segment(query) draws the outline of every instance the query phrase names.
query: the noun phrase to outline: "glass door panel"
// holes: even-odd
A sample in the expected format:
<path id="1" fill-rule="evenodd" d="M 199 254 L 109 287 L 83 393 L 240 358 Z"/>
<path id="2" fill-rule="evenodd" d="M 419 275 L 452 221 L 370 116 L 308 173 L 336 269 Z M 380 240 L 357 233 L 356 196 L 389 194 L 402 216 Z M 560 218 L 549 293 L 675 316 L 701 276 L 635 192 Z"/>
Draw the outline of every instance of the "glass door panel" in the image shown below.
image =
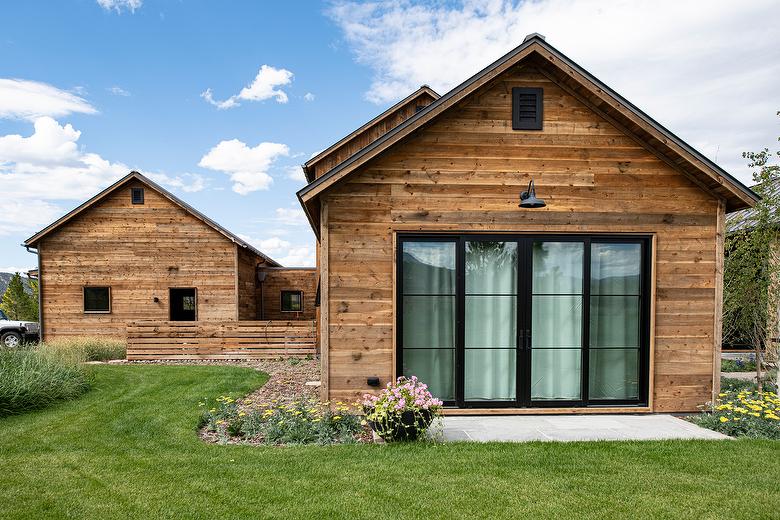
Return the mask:
<path id="1" fill-rule="evenodd" d="M 532 246 L 531 301 L 531 371 L 530 392 L 532 401 L 559 400 L 569 401 L 582 399 L 582 373 L 583 283 L 584 242 L 575 242 L 534 241 Z"/>
<path id="2" fill-rule="evenodd" d="M 639 380 L 641 305 L 641 276 L 642 252 L 640 243 L 595 243 L 591 245 L 590 285 L 589 398 L 595 400 L 633 400 L 639 398 Z"/>
<path id="3" fill-rule="evenodd" d="M 404 241 L 402 245 L 402 267 L 403 277 L 401 289 L 402 295 L 402 374 L 408 376 L 416 376 L 428 385 L 431 392 L 437 397 L 446 401 L 453 401 L 455 396 L 456 296 L 456 242 L 430 241 Z"/>
<path id="4" fill-rule="evenodd" d="M 512 401 L 516 400 L 518 255 L 518 242 L 475 240 L 465 242 L 464 349 L 464 401 Z"/>

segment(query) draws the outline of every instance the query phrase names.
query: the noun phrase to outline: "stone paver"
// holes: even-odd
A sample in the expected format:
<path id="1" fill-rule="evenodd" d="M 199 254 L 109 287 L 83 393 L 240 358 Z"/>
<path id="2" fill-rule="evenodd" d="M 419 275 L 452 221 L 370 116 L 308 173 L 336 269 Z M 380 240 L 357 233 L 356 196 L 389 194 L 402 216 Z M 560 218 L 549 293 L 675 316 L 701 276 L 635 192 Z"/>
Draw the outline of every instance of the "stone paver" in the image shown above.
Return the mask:
<path id="1" fill-rule="evenodd" d="M 753 371 L 754 372 L 721 372 L 721 377 L 737 379 L 755 382 L 757 377 L 757 372 Z"/>
<path id="2" fill-rule="evenodd" d="M 517 442 L 532 441 L 584 441 L 607 440 L 716 439 L 729 439 L 728 436 L 695 425 L 682 419 L 670 415 L 656 414 L 646 415 L 592 415 L 552 416 L 446 416 L 431 430 L 433 435 L 445 441 L 474 441 L 478 442 L 501 441 Z"/>

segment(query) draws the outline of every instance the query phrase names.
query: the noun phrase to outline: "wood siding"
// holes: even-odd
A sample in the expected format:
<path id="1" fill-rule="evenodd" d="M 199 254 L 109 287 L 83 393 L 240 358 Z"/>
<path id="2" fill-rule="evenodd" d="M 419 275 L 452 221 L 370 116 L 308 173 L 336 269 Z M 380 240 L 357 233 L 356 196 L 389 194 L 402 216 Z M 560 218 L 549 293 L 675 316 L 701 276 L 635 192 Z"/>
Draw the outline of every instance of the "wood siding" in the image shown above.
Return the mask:
<path id="1" fill-rule="evenodd" d="M 128 341 L 127 356 L 129 360 L 222 359 L 270 359 L 313 356 L 315 351 L 316 327 L 314 321 L 257 321 L 197 322 L 142 321 L 128 323 Z"/>
<path id="2" fill-rule="evenodd" d="M 379 138 L 415 114 L 418 106 L 427 106 L 435 100 L 430 94 L 421 93 L 421 95 L 398 108 L 396 112 L 367 128 L 354 137 L 337 148 L 313 165 L 315 177 L 319 177 L 336 165 Z"/>
<path id="3" fill-rule="evenodd" d="M 143 319 L 169 320 L 169 287 L 197 287 L 197 316 L 201 321 L 236 320 L 236 245 L 215 230 L 140 182 L 133 180 L 118 188 L 101 201 L 43 239 L 40 244 L 41 278 L 45 287 L 42 298 L 44 338 L 79 335 L 108 335 L 125 337 L 127 321 Z M 86 285 L 111 287 L 111 314 L 83 314 L 82 287 Z M 132 187 L 145 187 L 144 205 L 131 205 L 130 192 Z"/>
<path id="4" fill-rule="evenodd" d="M 257 266 L 260 260 L 254 253 L 243 248 L 237 246 L 237 271 L 238 275 L 237 279 L 238 291 L 238 320 L 254 320 L 258 319 L 258 310 L 256 292 Z"/>
<path id="5" fill-rule="evenodd" d="M 317 283 L 317 274 L 315 268 L 269 268 L 262 270 L 267 274 L 262 286 L 262 290 L 258 287 L 258 302 L 262 294 L 264 308 L 262 318 L 272 320 L 314 320 L 316 316 L 315 304 Z M 298 290 L 303 291 L 303 312 L 281 312 L 281 294 L 282 290 Z"/>
<path id="6" fill-rule="evenodd" d="M 369 163 L 344 182 L 322 195 L 323 248 L 323 296 L 328 298 L 322 322 L 329 336 L 320 341 L 328 353 L 323 377 L 329 399 L 350 400 L 369 390 L 365 383 L 368 376 L 379 376 L 382 386 L 394 377 L 394 238 L 399 231 L 420 231 L 586 233 L 638 233 L 654 235 L 652 343 L 651 408 L 656 411 L 690 411 L 711 398 L 717 310 L 717 235 L 723 206 L 716 197 L 704 190 L 533 67 L 511 69 L 420 130 Z M 540 87 L 544 89 L 544 125 L 542 131 L 513 131 L 511 123 L 511 87 Z M 519 194 L 533 177 L 538 196 L 547 202 L 547 208 L 532 210 L 518 209 Z"/>

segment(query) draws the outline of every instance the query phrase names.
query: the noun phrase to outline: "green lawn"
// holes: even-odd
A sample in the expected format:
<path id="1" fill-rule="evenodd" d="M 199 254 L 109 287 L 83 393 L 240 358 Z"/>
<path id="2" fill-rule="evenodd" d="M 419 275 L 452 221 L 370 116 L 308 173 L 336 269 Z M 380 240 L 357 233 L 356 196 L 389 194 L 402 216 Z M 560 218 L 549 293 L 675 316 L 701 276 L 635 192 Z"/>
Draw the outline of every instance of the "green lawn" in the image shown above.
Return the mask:
<path id="1" fill-rule="evenodd" d="M 43 411 L 0 420 L 0 518 L 369 518 L 606 518 L 778 518 L 779 443 L 768 441 L 711 441 L 418 445 L 267 448 L 205 445 L 196 438 L 197 403 L 206 396 L 245 392 L 263 383 L 265 377 L 251 370 L 231 367 L 170 367 L 148 366 L 96 366 L 94 389 L 80 399 Z"/>

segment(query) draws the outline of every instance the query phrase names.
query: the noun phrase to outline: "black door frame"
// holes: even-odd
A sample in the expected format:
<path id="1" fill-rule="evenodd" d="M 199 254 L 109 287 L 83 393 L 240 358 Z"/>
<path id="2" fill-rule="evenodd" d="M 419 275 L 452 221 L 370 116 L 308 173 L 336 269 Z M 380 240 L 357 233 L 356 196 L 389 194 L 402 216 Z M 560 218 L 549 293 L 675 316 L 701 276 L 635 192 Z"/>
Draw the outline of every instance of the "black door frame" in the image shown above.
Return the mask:
<path id="1" fill-rule="evenodd" d="M 169 287 L 169 321 L 198 321 L 198 291 L 196 287 Z M 181 291 L 192 291 L 195 299 L 194 320 L 174 320 L 173 313 L 174 315 L 174 292 L 178 292 Z"/>
<path id="2" fill-rule="evenodd" d="M 514 408 L 631 407 L 647 406 L 649 400 L 650 330 L 652 236 L 645 234 L 568 234 L 506 233 L 440 233 L 398 232 L 396 243 L 396 375 L 403 375 L 403 243 L 416 241 L 437 242 L 454 242 L 456 249 L 456 312 L 455 335 L 455 401 L 445 401 L 445 406 L 456 406 L 460 408 Z M 465 241 L 513 241 L 518 244 L 516 391 L 516 399 L 496 401 L 464 401 L 465 372 Z M 583 267 L 583 297 L 581 363 L 581 400 L 532 400 L 530 396 L 532 291 L 530 286 L 532 270 L 532 244 L 536 241 L 567 242 L 580 242 L 584 244 Z M 609 400 L 589 399 L 589 350 L 591 245 L 593 243 L 637 243 L 641 244 L 640 304 L 639 398 L 631 400 Z"/>

